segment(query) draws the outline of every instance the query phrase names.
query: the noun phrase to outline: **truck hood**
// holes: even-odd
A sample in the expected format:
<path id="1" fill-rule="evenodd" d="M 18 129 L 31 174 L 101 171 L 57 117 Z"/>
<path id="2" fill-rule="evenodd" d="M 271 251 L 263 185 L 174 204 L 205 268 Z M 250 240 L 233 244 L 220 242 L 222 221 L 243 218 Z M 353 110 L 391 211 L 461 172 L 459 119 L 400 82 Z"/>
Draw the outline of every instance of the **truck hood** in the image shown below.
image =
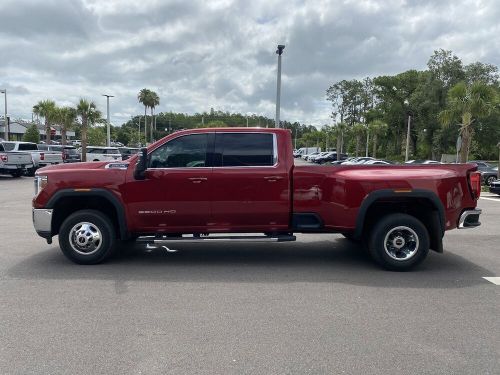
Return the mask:
<path id="1" fill-rule="evenodd" d="M 123 165 L 124 168 L 128 167 L 128 162 L 104 161 L 106 162 L 93 162 L 71 163 L 65 163 L 44 167 L 36 171 L 43 173 L 43 172 L 67 170 L 89 170 L 105 168 L 107 164 L 116 165 Z"/>

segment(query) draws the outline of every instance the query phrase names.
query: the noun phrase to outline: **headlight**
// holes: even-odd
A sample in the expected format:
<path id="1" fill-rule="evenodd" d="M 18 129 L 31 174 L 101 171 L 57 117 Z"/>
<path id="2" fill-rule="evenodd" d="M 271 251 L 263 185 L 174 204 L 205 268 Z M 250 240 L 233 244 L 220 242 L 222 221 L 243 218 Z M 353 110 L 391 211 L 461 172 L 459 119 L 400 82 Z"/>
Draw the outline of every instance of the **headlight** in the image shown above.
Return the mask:
<path id="1" fill-rule="evenodd" d="M 43 176 L 36 175 L 34 178 L 35 196 L 38 195 L 39 192 L 45 188 L 48 182 L 48 176 Z"/>

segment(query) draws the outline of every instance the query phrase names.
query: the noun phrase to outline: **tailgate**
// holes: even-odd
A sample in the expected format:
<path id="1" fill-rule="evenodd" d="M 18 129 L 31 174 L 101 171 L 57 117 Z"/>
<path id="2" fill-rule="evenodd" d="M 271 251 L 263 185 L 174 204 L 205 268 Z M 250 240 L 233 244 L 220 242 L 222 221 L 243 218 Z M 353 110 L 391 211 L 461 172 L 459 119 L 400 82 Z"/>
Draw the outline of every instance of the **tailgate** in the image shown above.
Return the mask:
<path id="1" fill-rule="evenodd" d="M 19 152 L 5 152 L 6 156 L 7 154 L 8 160 L 3 164 L 8 165 L 25 165 L 32 164 L 32 160 L 31 153 Z"/>
<path id="2" fill-rule="evenodd" d="M 62 157 L 62 153 L 54 152 L 44 152 L 44 160 L 41 160 L 42 164 L 43 162 L 48 163 L 62 163 L 63 161 Z"/>

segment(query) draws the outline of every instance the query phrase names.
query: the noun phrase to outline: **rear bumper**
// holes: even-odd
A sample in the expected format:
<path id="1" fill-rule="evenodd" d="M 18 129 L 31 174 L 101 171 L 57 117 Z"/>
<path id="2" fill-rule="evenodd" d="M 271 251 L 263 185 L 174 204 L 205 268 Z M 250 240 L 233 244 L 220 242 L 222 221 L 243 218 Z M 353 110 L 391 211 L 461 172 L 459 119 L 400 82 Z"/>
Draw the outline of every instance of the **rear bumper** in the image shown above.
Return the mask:
<path id="1" fill-rule="evenodd" d="M 483 210 L 479 209 L 468 209 L 463 212 L 460 217 L 459 220 L 457 228 L 460 229 L 467 229 L 476 227 L 481 225 L 480 220 L 479 222 L 479 217 Z"/>
<path id="2" fill-rule="evenodd" d="M 490 185 L 489 190 L 491 193 L 500 194 L 500 185 L 496 184 L 494 185 Z"/>
<path id="3" fill-rule="evenodd" d="M 32 208 L 32 217 L 34 228 L 38 235 L 49 240 L 52 236 L 52 231 L 51 233 L 52 225 L 52 217 L 53 209 L 38 209 Z"/>

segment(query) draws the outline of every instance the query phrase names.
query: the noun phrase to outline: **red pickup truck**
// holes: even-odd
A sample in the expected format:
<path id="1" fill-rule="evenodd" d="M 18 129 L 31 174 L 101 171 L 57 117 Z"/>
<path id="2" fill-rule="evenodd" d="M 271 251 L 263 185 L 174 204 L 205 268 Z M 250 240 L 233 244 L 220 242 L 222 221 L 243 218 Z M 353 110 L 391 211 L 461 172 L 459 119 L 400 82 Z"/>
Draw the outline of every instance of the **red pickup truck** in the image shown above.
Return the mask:
<path id="1" fill-rule="evenodd" d="M 59 244 L 64 254 L 75 263 L 94 264 L 105 260 L 120 241 L 141 240 L 165 245 L 173 241 L 293 241 L 296 233 L 340 233 L 354 241 L 363 242 L 376 262 L 390 270 L 408 270 L 423 260 L 431 249 L 442 253 L 442 238 L 446 229 L 478 227 L 481 210 L 475 208 L 481 187 L 481 177 L 473 164 L 446 165 L 356 166 L 294 166 L 290 131 L 283 129 L 221 128 L 180 131 L 165 137 L 124 162 L 102 162 L 63 164 L 38 170 L 35 177 L 35 196 L 33 200 L 33 220 L 36 232 L 50 243 L 54 235 L 59 235 Z"/>

